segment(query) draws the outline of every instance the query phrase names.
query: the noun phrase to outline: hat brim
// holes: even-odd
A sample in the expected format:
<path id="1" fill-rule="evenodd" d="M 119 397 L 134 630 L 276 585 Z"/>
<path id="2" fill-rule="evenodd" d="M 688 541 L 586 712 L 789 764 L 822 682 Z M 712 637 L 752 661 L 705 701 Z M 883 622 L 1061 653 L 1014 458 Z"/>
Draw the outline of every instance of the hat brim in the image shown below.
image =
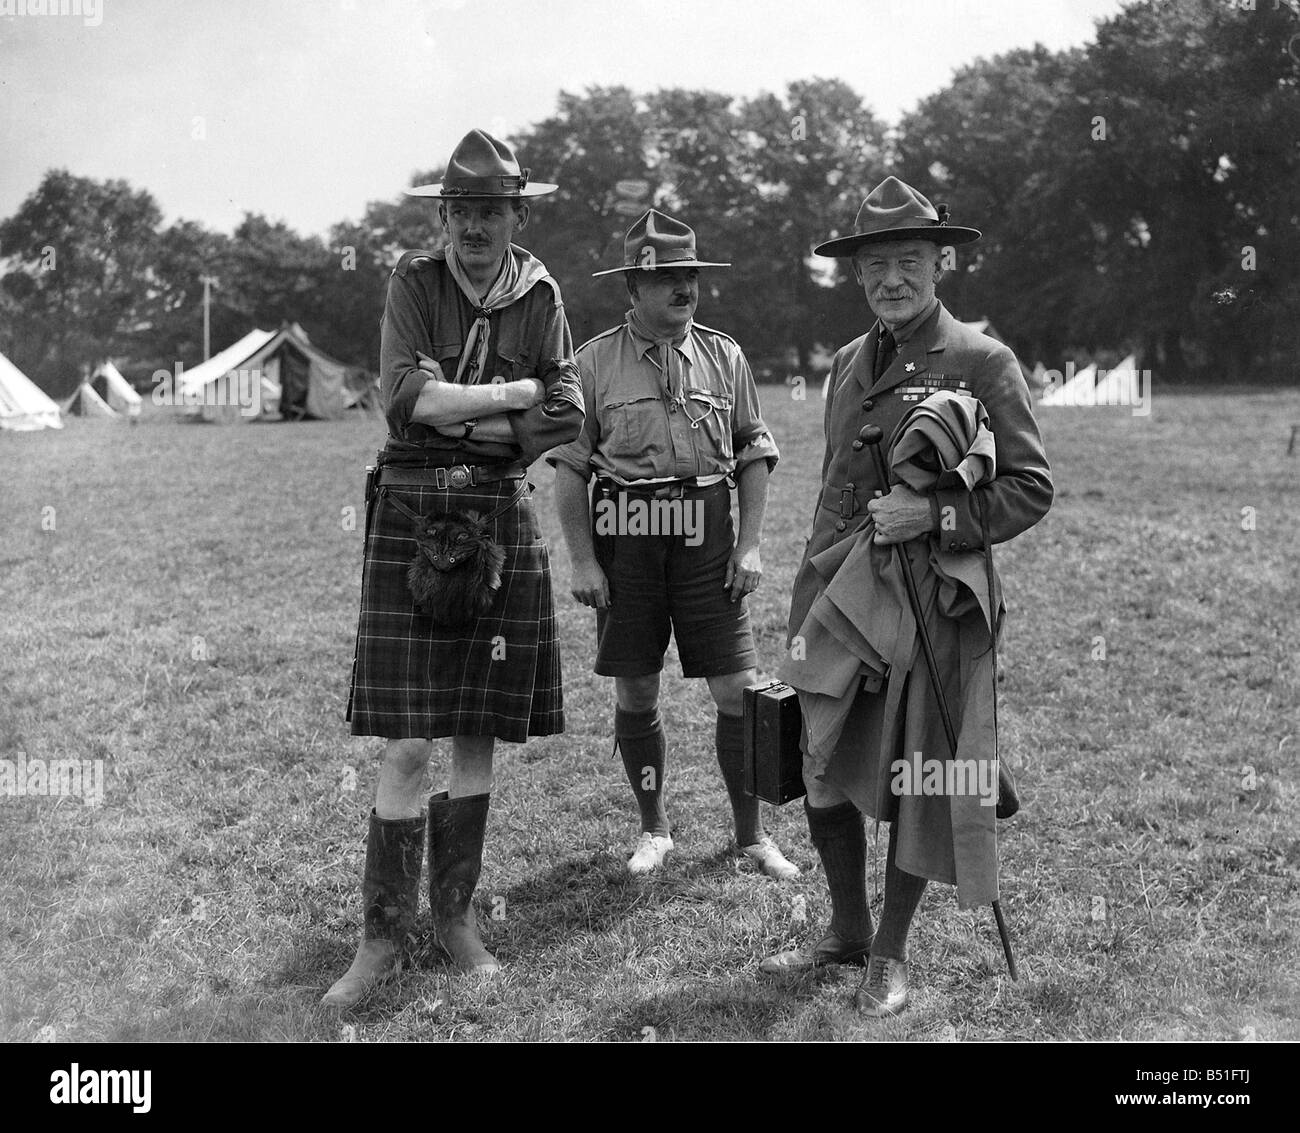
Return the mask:
<path id="1" fill-rule="evenodd" d="M 954 246 L 973 242 L 981 239 L 982 231 L 971 228 L 947 225 L 929 225 L 931 226 L 891 229 L 872 233 L 856 234 L 827 241 L 814 248 L 814 255 L 832 258 L 852 255 L 860 247 L 871 244 L 915 240 L 925 240 L 941 246 Z"/>
<path id="2" fill-rule="evenodd" d="M 733 264 L 699 261 L 695 259 L 685 261 L 665 261 L 657 263 L 654 267 L 638 265 L 627 265 L 592 273 L 592 278 L 633 271 L 648 272 L 659 270 L 668 270 L 676 268 L 729 268 Z"/>
<path id="3" fill-rule="evenodd" d="M 443 183 L 435 183 L 413 187 L 404 190 L 405 195 L 441 199 L 478 198 L 520 199 L 546 195 L 557 191 L 559 185 L 539 182 L 530 182 L 521 190 L 509 193 L 503 192 L 494 193 L 480 192 L 469 193 L 458 191 L 450 193 L 443 192 Z"/>

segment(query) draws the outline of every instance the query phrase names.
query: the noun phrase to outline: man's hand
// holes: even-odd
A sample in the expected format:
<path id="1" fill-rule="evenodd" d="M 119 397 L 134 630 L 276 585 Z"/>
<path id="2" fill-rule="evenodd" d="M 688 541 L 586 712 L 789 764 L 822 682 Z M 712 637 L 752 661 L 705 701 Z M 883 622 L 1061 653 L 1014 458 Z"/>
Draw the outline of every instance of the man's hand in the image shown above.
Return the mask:
<path id="1" fill-rule="evenodd" d="M 595 560 L 583 563 L 575 563 L 573 567 L 571 594 L 581 604 L 597 609 L 606 608 L 611 605 L 608 583 L 604 573 Z"/>
<path id="2" fill-rule="evenodd" d="M 880 545 L 903 543 L 933 530 L 933 518 L 928 497 L 917 492 L 904 483 L 898 483 L 893 486 L 888 494 L 868 501 L 867 509 L 876 523 L 875 542 Z"/>
<path id="3" fill-rule="evenodd" d="M 762 571 L 760 554 L 757 546 L 743 549 L 737 545 L 733 550 L 729 560 L 723 585 L 725 589 L 730 589 L 730 600 L 735 603 L 740 597 L 754 592 L 758 587 L 761 579 Z"/>
<path id="4" fill-rule="evenodd" d="M 437 361 L 429 356 L 417 351 L 417 368 L 430 376 L 433 381 L 444 382 L 448 380 Z"/>

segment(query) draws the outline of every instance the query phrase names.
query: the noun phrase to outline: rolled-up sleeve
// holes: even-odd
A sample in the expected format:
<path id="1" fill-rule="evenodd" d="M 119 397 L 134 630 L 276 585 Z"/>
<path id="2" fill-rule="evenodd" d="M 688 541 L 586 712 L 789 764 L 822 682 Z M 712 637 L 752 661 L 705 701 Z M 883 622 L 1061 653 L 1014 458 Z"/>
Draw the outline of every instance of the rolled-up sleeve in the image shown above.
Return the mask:
<path id="1" fill-rule="evenodd" d="M 594 373 L 590 363 L 590 354 L 585 351 L 577 358 L 581 390 L 584 406 L 584 420 L 578 435 L 570 441 L 551 450 L 545 459 L 553 466 L 563 464 L 584 478 L 589 479 L 594 470 L 591 463 L 599 438 L 599 417 L 594 397 Z"/>
<path id="2" fill-rule="evenodd" d="M 773 471 L 780 458 L 778 447 L 762 418 L 756 383 L 751 370 L 743 354 L 737 349 L 733 359 L 733 380 L 734 402 L 732 417 L 732 439 L 735 456 L 735 473 L 740 473 L 749 464 L 761 459 L 767 461 L 769 474 Z"/>
<path id="3" fill-rule="evenodd" d="M 555 301 L 547 316 L 542 342 L 539 346 L 538 377 L 546 387 L 545 400 L 528 410 L 512 412 L 510 418 L 523 463 L 530 464 L 544 453 L 572 441 L 582 433 L 585 416 L 585 406 L 580 375 L 574 354 L 570 330 L 557 291 Z"/>

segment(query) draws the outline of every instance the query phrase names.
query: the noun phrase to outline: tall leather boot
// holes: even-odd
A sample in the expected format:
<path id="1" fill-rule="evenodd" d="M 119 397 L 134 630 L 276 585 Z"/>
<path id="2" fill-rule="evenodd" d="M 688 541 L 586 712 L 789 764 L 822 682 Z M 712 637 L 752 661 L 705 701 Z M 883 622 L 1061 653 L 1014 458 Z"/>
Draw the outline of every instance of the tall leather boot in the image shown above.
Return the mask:
<path id="1" fill-rule="evenodd" d="M 322 997 L 322 1005 L 339 1008 L 351 1007 L 380 984 L 400 971 L 415 923 L 423 858 L 425 818 L 382 819 L 371 809 L 362 890 L 364 917 L 363 937 L 351 967 Z"/>
<path id="2" fill-rule="evenodd" d="M 500 965 L 481 943 L 471 897 L 479 881 L 485 826 L 490 800 L 489 793 L 451 799 L 445 791 L 429 798 L 430 901 L 437 941 L 461 971 L 487 974 L 499 971 Z"/>

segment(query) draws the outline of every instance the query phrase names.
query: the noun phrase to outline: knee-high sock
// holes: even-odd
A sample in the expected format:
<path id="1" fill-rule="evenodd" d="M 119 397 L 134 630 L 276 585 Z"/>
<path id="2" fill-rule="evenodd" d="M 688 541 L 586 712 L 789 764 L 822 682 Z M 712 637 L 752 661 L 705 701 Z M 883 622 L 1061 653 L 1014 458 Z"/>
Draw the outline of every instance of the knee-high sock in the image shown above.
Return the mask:
<path id="1" fill-rule="evenodd" d="M 815 808 L 804 801 L 811 839 L 822 860 L 832 901 L 831 930 L 844 941 L 869 941 L 872 937 L 872 924 L 866 892 L 866 840 L 862 813 L 850 802 L 824 808 Z"/>
<path id="2" fill-rule="evenodd" d="M 658 707 L 646 712 L 629 712 L 616 707 L 615 720 L 615 733 L 626 773 L 637 800 L 643 832 L 667 835 L 670 831 L 663 800 L 666 754 L 666 742 Z"/>
<path id="3" fill-rule="evenodd" d="M 759 800 L 745 791 L 743 717 L 727 715 L 719 712 L 717 716 L 716 735 L 717 758 L 729 797 L 733 815 L 737 845 L 744 847 L 758 842 L 763 833 L 759 819 Z"/>
<path id="4" fill-rule="evenodd" d="M 927 883 L 926 879 L 903 871 L 896 866 L 897 832 L 891 827 L 890 840 L 886 863 L 884 902 L 879 929 L 872 947 L 872 954 L 902 960 L 907 960 L 906 942 L 911 922 Z"/>

